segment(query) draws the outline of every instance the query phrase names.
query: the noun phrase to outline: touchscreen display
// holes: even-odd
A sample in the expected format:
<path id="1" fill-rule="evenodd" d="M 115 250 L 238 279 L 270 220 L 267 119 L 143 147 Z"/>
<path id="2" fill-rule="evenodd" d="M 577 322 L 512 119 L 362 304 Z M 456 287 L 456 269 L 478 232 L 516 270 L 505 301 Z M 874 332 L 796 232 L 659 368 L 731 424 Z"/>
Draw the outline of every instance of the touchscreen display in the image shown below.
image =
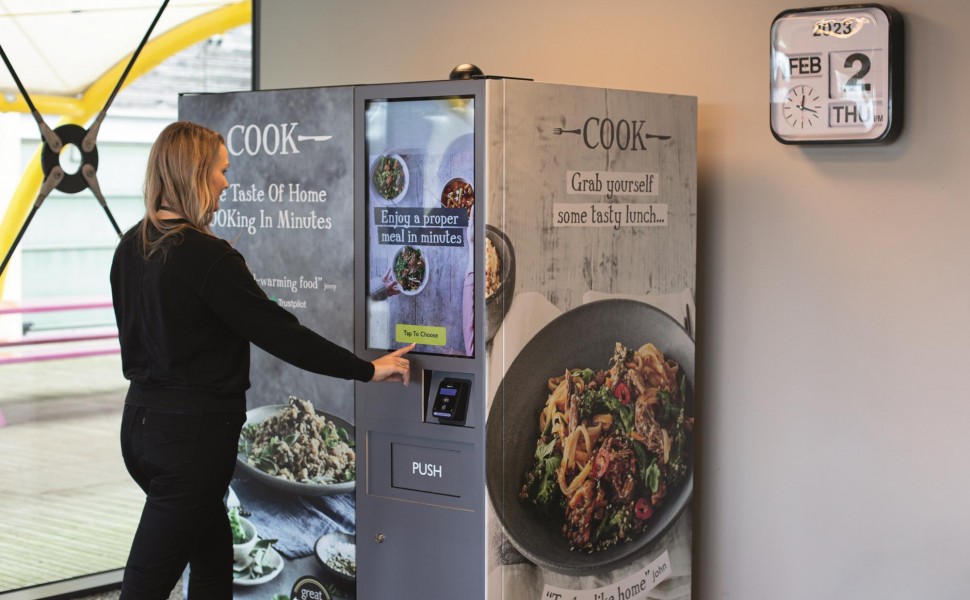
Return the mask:
<path id="1" fill-rule="evenodd" d="M 473 238 L 475 207 L 474 97 L 448 97 L 392 100 L 372 100 L 365 103 L 366 193 L 368 301 L 366 313 L 367 348 L 375 350 L 392 350 L 415 341 L 415 352 L 472 357 L 474 349 L 474 245 Z"/>

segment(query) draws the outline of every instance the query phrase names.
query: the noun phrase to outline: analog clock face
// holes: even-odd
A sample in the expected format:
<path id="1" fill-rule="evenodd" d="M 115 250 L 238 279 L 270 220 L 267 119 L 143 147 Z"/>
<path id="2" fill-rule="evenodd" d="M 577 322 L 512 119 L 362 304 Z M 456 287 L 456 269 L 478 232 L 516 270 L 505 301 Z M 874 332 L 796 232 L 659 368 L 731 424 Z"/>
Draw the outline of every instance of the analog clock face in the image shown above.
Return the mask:
<path id="1" fill-rule="evenodd" d="M 820 95 L 812 88 L 806 85 L 797 85 L 791 89 L 786 97 L 782 107 L 782 113 L 785 120 L 790 126 L 796 129 L 805 129 L 810 128 L 817 124 L 821 119 L 823 108 Z"/>

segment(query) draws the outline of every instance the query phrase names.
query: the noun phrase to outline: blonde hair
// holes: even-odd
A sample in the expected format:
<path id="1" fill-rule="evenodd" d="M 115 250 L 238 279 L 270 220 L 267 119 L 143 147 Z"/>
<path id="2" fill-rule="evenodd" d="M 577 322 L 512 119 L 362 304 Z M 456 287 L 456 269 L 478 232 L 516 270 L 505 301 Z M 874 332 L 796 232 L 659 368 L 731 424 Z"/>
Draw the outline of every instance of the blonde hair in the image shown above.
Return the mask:
<path id="1" fill-rule="evenodd" d="M 149 155 L 144 186 L 145 217 L 140 225 L 140 235 L 145 256 L 150 257 L 160 251 L 164 257 L 169 241 L 186 229 L 190 228 L 212 235 L 210 224 L 219 204 L 219 198 L 213 196 L 209 184 L 209 179 L 219 157 L 220 146 L 225 144 L 223 136 L 219 133 L 195 123 L 180 121 L 168 125 L 154 142 Z M 166 221 L 159 218 L 158 212 L 164 208 L 179 215 L 184 221 Z"/>

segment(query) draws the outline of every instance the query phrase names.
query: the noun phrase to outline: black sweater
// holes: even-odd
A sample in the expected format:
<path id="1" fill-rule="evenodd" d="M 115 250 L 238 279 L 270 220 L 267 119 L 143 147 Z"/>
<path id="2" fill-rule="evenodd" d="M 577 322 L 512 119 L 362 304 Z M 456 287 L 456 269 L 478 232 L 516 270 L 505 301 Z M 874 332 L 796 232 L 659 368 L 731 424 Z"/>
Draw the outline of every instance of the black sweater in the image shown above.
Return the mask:
<path id="1" fill-rule="evenodd" d="M 250 342 L 288 363 L 308 371 L 341 378 L 368 381 L 373 377 L 373 365 L 299 324 L 298 319 L 266 296 L 247 268 L 242 255 L 221 239 L 187 228 L 168 249 L 164 259 L 144 259 L 137 226 L 124 235 L 114 255 L 110 276 L 115 314 L 118 323 L 123 373 L 137 393 L 129 393 L 127 403 L 208 411 L 245 411 L 244 391 L 249 388 Z"/>

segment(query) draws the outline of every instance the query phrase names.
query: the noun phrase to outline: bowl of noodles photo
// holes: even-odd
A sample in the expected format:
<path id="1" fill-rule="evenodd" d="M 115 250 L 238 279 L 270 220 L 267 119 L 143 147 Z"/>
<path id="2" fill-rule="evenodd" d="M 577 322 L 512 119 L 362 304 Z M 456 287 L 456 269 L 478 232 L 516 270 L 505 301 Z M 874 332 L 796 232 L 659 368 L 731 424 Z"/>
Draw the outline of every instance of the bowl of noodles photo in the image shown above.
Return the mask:
<path id="1" fill-rule="evenodd" d="M 486 425 L 486 480 L 490 501 L 512 545 L 529 560 L 552 571 L 573 575 L 598 574 L 644 560 L 689 504 L 693 487 L 693 436 L 694 342 L 681 325 L 667 314 L 642 302 L 614 299 L 585 304 L 560 315 L 534 336 L 514 359 L 497 390 Z"/>
<path id="2" fill-rule="evenodd" d="M 354 492 L 356 477 L 355 433 L 352 425 L 340 418 L 315 409 L 309 401 L 290 396 L 286 405 L 270 405 L 253 408 L 247 412 L 247 419 L 242 430 L 237 451 L 237 465 L 244 473 L 274 489 L 305 496 L 319 496 Z"/>
<path id="3" fill-rule="evenodd" d="M 461 178 L 451 178 L 445 185 L 441 193 L 441 207 L 453 209 L 460 208 L 465 209 L 468 216 L 471 217 L 475 199 L 474 189 L 469 182 Z"/>

